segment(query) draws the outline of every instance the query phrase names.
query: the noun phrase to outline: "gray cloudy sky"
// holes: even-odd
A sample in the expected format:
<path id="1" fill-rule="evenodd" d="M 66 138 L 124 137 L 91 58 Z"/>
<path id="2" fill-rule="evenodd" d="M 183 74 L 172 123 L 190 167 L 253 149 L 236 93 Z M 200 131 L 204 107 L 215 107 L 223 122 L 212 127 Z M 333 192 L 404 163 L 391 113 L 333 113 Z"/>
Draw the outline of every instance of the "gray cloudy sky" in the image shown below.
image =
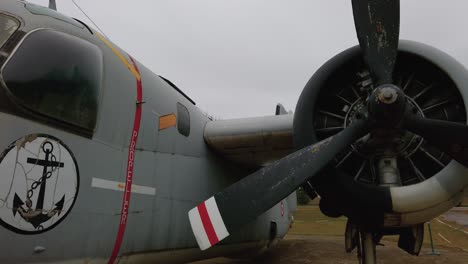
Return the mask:
<path id="1" fill-rule="evenodd" d="M 354 30 L 350 0 L 296 0 L 292 1 L 266 0 L 109 0 L 75 0 L 99 26 L 112 41 L 131 54 L 151 70 L 170 79 L 195 101 L 200 108 L 212 115 L 222 119 L 274 114 L 276 103 L 281 102 L 288 109 L 294 109 L 302 88 L 313 73 L 326 61 L 339 52 L 358 43 Z M 402 0 L 400 38 L 423 42 L 447 52 L 468 67 L 468 2 L 464 0 Z M 91 24 L 70 0 L 56 0 L 59 11 Z M 49 0 L 29 0 L 46 6 Z"/>

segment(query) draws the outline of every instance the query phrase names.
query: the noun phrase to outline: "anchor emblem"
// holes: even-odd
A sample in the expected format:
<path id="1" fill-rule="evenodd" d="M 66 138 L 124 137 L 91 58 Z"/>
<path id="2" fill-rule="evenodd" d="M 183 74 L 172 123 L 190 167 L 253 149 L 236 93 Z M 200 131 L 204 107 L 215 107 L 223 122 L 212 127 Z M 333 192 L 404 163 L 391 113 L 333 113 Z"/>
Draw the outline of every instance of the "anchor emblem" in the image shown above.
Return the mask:
<path id="1" fill-rule="evenodd" d="M 64 168 L 64 162 L 57 162 L 54 153 L 53 155 L 54 145 L 49 141 L 44 141 L 41 147 L 42 150 L 45 154 L 45 159 L 43 160 L 31 158 L 27 158 L 27 163 L 42 166 L 43 168 L 42 176 L 38 180 L 33 182 L 27 192 L 27 199 L 23 202 L 16 192 L 13 201 L 13 214 L 15 217 L 18 212 L 24 220 L 32 224 L 37 229 L 43 229 L 42 223 L 46 222 L 56 214 L 60 215 L 64 205 L 65 195 L 55 204 L 55 208 L 51 210 L 44 210 L 44 201 L 46 188 L 48 179 L 51 178 L 53 172 L 58 168 Z M 34 210 L 32 198 L 34 193 L 40 185 L 39 193 Z M 26 204 L 26 208 L 22 206 Z"/>
<path id="2" fill-rule="evenodd" d="M 0 153 L 0 226 L 16 233 L 29 235 L 46 232 L 58 225 L 66 218 L 71 211 L 76 201 L 80 185 L 78 164 L 70 148 L 58 138 L 47 134 L 30 134 L 22 137 L 13 142 Z"/>

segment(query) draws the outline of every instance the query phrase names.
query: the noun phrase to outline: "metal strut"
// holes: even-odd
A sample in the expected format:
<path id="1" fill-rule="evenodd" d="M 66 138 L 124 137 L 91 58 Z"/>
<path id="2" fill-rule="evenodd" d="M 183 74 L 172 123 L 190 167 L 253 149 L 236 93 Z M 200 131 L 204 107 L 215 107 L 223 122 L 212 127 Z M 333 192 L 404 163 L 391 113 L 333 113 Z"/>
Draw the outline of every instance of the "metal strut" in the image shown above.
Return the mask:
<path id="1" fill-rule="evenodd" d="M 378 181 L 380 186 L 400 186 L 401 184 L 400 174 L 397 165 L 397 158 L 388 151 L 388 155 L 383 156 L 379 159 L 378 164 Z M 379 241 L 375 238 L 377 234 L 360 229 L 359 232 L 360 244 L 361 248 L 358 248 L 358 258 L 361 264 L 377 264 L 376 255 L 376 245 Z"/>
<path id="2" fill-rule="evenodd" d="M 369 232 L 364 231 L 360 231 L 361 245 L 361 256 L 360 260 L 361 264 L 376 264 L 376 244 L 374 240 L 374 234 Z"/>

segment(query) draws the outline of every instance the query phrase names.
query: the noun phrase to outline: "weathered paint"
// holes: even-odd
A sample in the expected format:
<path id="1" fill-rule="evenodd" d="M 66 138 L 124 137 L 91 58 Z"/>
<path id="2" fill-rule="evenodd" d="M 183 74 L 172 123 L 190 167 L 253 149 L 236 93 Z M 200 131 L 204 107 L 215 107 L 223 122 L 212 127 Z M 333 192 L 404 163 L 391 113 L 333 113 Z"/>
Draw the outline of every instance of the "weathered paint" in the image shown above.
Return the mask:
<path id="1" fill-rule="evenodd" d="M 204 126 L 210 119 L 186 98 L 160 78 L 136 61 L 143 86 L 141 124 L 134 152 L 133 182 L 139 185 L 157 189 L 154 195 L 141 195 L 133 193 L 126 221 L 126 227 L 118 257 L 131 262 L 143 258 L 147 261 L 166 263 L 172 258 L 182 262 L 238 252 L 245 248 L 244 241 L 258 241 L 247 246 L 261 248 L 270 240 L 270 221 L 278 222 L 278 238 L 286 235 L 291 218 L 281 218 L 279 204 L 266 212 L 256 220 L 246 225 L 224 242 L 225 246 L 201 252 L 191 231 L 187 213 L 195 205 L 248 173 L 246 169 L 220 158 L 207 147 L 203 138 Z M 135 73 L 114 53 L 126 54 L 112 43 L 113 50 L 95 34 L 91 34 L 85 27 L 78 27 L 49 16 L 32 14 L 24 8 L 24 3 L 17 1 L 5 1 L 1 6 L 2 10 L 21 19 L 20 30 L 26 32 L 39 28 L 49 28 L 70 34 L 93 43 L 102 50 L 104 64 L 101 96 L 96 129 L 90 138 L 35 120 L 0 112 L 0 124 L 9 128 L 0 130 L 0 148 L 4 149 L 12 142 L 27 135 L 42 133 L 53 135 L 65 142 L 75 156 L 80 172 L 80 191 L 73 207 L 66 219 L 49 231 L 36 235 L 20 235 L 0 226 L 0 249 L 0 263 L 57 262 L 95 260 L 104 262 L 109 259 L 122 216 L 122 204 L 124 192 L 106 190 L 92 186 L 93 178 L 97 178 L 110 182 L 126 183 L 128 153 L 132 145 L 134 114 L 138 99 L 135 92 Z M 174 129 L 159 130 L 157 122 L 161 113 L 177 113 L 176 103 L 182 103 L 190 113 L 190 134 L 187 138 Z M 285 215 L 289 216 L 295 205 L 289 207 L 285 204 Z M 45 248 L 41 253 L 32 254 L 36 247 Z"/>

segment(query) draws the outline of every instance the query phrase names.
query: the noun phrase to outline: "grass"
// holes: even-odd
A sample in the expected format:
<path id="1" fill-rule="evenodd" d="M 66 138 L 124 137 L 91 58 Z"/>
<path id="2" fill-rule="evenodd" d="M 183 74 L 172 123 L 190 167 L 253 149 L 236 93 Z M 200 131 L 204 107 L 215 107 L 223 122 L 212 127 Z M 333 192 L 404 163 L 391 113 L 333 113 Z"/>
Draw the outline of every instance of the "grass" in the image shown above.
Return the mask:
<path id="1" fill-rule="evenodd" d="M 347 219 L 345 217 L 335 218 L 330 218 L 323 215 L 319 209 L 316 201 L 314 201 L 310 204 L 305 206 L 298 206 L 297 210 L 294 214 L 295 222 L 288 234 L 305 235 L 330 236 L 344 236 L 345 227 Z M 468 252 L 468 229 L 454 223 L 446 221 L 441 217 L 440 217 L 431 221 L 431 224 L 433 240 L 437 251 L 437 246 L 446 246 L 459 248 Z M 424 243 L 426 247 L 430 247 L 430 242 L 427 224 L 425 226 Z M 398 242 L 398 236 L 387 236 L 383 239 L 387 241 Z"/>
<path id="2" fill-rule="evenodd" d="M 342 236 L 344 233 L 346 222 L 346 217 L 335 218 L 331 218 L 326 216 L 321 213 L 317 205 L 308 205 L 306 206 L 299 206 L 297 210 L 294 214 L 295 221 L 292 228 L 289 232 L 291 234 L 314 235 L 337 236 Z"/>

